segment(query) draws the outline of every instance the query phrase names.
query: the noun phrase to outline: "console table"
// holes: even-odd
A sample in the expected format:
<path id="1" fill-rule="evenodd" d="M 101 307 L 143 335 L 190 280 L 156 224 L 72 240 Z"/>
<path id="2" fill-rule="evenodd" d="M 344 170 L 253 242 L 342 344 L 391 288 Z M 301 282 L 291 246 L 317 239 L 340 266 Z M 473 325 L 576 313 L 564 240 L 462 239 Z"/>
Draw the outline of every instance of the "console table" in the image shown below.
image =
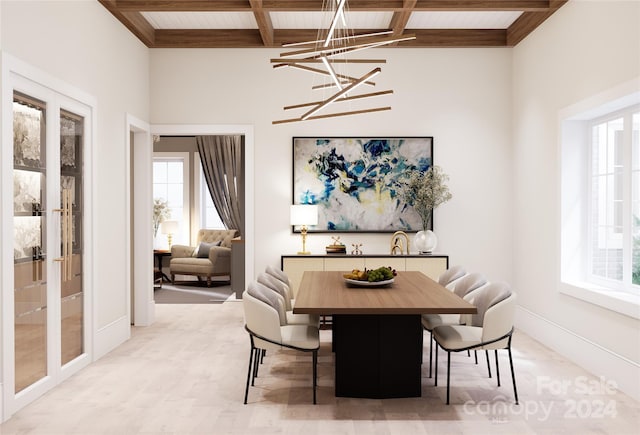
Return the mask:
<path id="1" fill-rule="evenodd" d="M 418 271 L 423 273 L 434 280 L 438 279 L 439 275 L 449 268 L 449 255 L 434 254 L 430 255 L 361 255 L 328 254 L 324 255 L 281 255 L 281 268 L 288 276 L 295 296 L 297 294 L 302 277 L 305 271 L 339 271 L 346 272 L 355 269 L 373 269 L 383 266 L 389 266 L 399 271 Z"/>

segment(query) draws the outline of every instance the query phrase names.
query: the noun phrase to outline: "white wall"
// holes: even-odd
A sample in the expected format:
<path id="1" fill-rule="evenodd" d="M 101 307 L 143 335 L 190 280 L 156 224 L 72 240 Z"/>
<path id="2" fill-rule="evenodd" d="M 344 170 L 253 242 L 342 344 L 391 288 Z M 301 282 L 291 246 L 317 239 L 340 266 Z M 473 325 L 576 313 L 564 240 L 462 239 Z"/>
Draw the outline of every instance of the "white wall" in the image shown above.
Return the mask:
<path id="1" fill-rule="evenodd" d="M 639 373 L 640 353 L 640 321 L 571 297 L 558 292 L 560 256 L 560 183 L 559 113 L 562 109 L 640 76 L 640 1 L 570 1 L 513 50 L 513 102 L 514 114 L 513 181 L 515 193 L 513 258 L 514 262 L 514 286 L 520 294 L 520 326 L 529 334 L 573 359 L 595 373 L 616 380 L 620 386 L 636 398 L 640 397 Z"/>
<path id="2" fill-rule="evenodd" d="M 511 280 L 511 251 L 510 86 L 511 51 L 506 49 L 376 49 L 366 52 L 368 57 L 388 59 L 379 76 L 375 77 L 376 90 L 393 89 L 394 95 L 375 102 L 382 106 L 391 105 L 393 109 L 388 112 L 272 126 L 271 121 L 292 117 L 281 109 L 284 105 L 311 101 L 314 97 L 309 90 L 313 76 L 297 70 L 273 70 L 269 61 L 279 51 L 260 49 L 153 49 L 151 53 L 150 70 L 151 124 L 252 124 L 255 129 L 255 271 L 259 272 L 268 264 L 279 266 L 280 255 L 296 253 L 301 247 L 300 234 L 292 235 L 289 226 L 292 174 L 292 136 L 434 136 L 434 160 L 451 176 L 450 185 L 454 198 L 436 211 L 435 229 L 440 241 L 438 251 L 449 254 L 452 264 L 463 264 L 471 270 L 484 272 L 493 280 Z M 390 249 L 390 235 L 344 234 L 341 238 L 349 248 L 351 243 L 362 242 L 366 254 L 387 254 Z M 332 242 L 329 234 L 311 234 L 307 244 L 312 253 L 322 254 L 326 245 Z"/>
<path id="3" fill-rule="evenodd" d="M 107 331 L 111 325 L 127 319 L 126 271 L 125 256 L 121 255 L 127 248 L 125 241 L 125 227 L 130 219 L 125 214 L 125 177 L 127 170 L 125 163 L 125 113 L 130 113 L 141 119 L 148 119 L 149 95 L 148 88 L 149 50 L 141 43 L 97 1 L 0 1 L 2 51 L 9 54 L 30 65 L 95 97 L 97 101 L 97 146 L 93 157 L 97 163 L 95 177 L 96 191 L 95 238 L 95 282 L 94 295 L 96 332 Z M 108 332 L 96 339 L 96 358 L 129 336 L 113 338 Z M 129 326 L 127 321 L 126 330 L 121 328 L 119 334 L 129 334 Z"/>

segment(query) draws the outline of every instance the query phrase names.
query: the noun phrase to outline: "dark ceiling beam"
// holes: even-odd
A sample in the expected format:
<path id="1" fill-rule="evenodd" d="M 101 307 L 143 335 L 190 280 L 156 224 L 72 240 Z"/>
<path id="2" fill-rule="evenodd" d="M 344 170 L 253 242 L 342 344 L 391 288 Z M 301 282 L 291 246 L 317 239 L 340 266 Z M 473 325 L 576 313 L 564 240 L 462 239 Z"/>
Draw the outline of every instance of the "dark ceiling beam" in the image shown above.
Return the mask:
<path id="1" fill-rule="evenodd" d="M 148 47 L 152 47 L 155 43 L 155 30 L 143 16 L 139 12 L 131 11 L 123 11 L 118 8 L 116 0 L 99 0 L 100 3 L 108 10 L 139 39 Z"/>
<path id="2" fill-rule="evenodd" d="M 393 32 L 393 36 L 397 37 L 403 34 L 410 17 L 417 2 L 417 0 L 404 0 L 403 10 L 394 12 L 392 18 L 390 22 L 390 27 Z"/>
<path id="3" fill-rule="evenodd" d="M 273 26 L 269 12 L 265 11 L 262 7 L 262 0 L 249 0 L 252 9 L 255 17 L 264 46 L 268 47 L 273 46 L 274 38 L 274 31 Z"/>
<path id="4" fill-rule="evenodd" d="M 149 48 L 178 48 L 199 47 L 218 48 L 269 47 L 279 46 L 283 43 L 313 40 L 317 35 L 317 29 L 274 29 L 268 11 L 317 11 L 322 9 L 323 0 L 222 0 L 212 1 L 182 0 L 169 1 L 163 0 L 100 0 L 98 1 Z M 355 11 L 394 11 L 390 29 L 359 29 L 359 33 L 375 32 L 382 30 L 392 30 L 397 35 L 407 32 L 415 34 L 417 39 L 398 43 L 398 47 L 495 47 L 516 45 L 564 4 L 567 0 L 401 0 L 390 1 L 369 0 L 349 0 L 349 9 Z M 452 11 L 512 10 L 523 11 L 521 15 L 507 30 L 481 29 L 405 29 L 413 11 Z M 253 12 L 259 29 L 154 29 L 141 13 L 143 11 L 183 11 Z"/>
<path id="5" fill-rule="evenodd" d="M 550 5 L 549 9 L 543 12 L 524 12 L 507 30 L 507 36 L 506 45 L 511 47 L 516 45 L 521 41 L 554 13 L 563 5 L 568 1 L 566 0 L 555 0 L 550 2 Z"/>
<path id="6" fill-rule="evenodd" d="M 417 35 L 415 40 L 399 42 L 397 46 L 403 48 L 452 47 L 504 47 L 506 44 L 506 30 L 499 29 L 406 29 L 406 32 Z"/>
<path id="7" fill-rule="evenodd" d="M 252 48 L 265 47 L 259 30 L 243 30 L 221 29 L 219 30 L 157 30 L 154 48 Z M 407 29 L 406 31 L 416 35 L 416 39 L 399 43 L 397 47 L 410 48 L 435 47 L 506 47 L 506 30 L 496 30 L 460 29 L 456 30 L 440 29 Z M 273 46 L 280 46 L 284 43 L 315 39 L 318 31 L 311 29 L 275 29 Z M 362 29 L 364 34 L 370 31 Z"/>
<path id="8" fill-rule="evenodd" d="M 172 1 L 164 0 L 115 0 L 112 2 L 117 4 L 117 8 L 124 11 L 166 12 L 203 12 L 207 11 L 214 12 L 236 12 L 240 11 L 251 12 L 252 9 L 249 1 L 245 0 L 176 0 Z"/>
<path id="9" fill-rule="evenodd" d="M 444 0 L 419 0 L 414 8 L 417 11 L 488 11 L 543 11 L 549 8 L 550 0 L 462 0 L 458 1 Z"/>
<path id="10" fill-rule="evenodd" d="M 259 48 L 264 46 L 259 30 L 249 30 L 223 29 L 211 30 L 207 29 L 197 30 L 171 30 L 156 30 L 156 44 L 151 48 Z"/>
<path id="11" fill-rule="evenodd" d="M 193 12 L 200 11 L 235 12 L 239 11 L 252 12 L 250 1 L 244 0 L 145 0 L 105 0 L 100 3 L 111 3 L 121 11 L 170 12 L 174 11 Z M 414 8 L 417 11 L 436 11 L 440 10 L 459 11 L 543 11 L 548 10 L 552 1 L 546 0 L 418 0 Z M 321 11 L 323 7 L 323 0 L 264 0 L 261 7 L 267 11 Z M 406 9 L 404 0 L 387 1 L 377 0 L 349 0 L 348 5 L 349 10 L 356 11 L 402 11 Z"/>

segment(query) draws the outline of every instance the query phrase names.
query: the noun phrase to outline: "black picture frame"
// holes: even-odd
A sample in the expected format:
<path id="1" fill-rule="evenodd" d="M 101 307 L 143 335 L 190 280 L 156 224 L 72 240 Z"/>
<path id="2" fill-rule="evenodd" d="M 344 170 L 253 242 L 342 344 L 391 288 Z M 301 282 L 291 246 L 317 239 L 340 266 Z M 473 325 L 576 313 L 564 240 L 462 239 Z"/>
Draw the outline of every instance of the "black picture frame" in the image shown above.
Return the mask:
<path id="1" fill-rule="evenodd" d="M 308 232 L 343 233 L 391 233 L 397 231 L 418 231 L 423 229 L 420 218 L 413 208 L 407 205 L 402 196 L 401 189 L 408 175 L 413 171 L 426 172 L 433 164 L 433 136 L 383 137 L 364 136 L 360 137 L 305 137 L 292 137 L 293 168 L 292 204 L 318 204 L 318 225 L 308 227 Z M 293 231 L 298 232 L 300 228 L 294 227 Z"/>

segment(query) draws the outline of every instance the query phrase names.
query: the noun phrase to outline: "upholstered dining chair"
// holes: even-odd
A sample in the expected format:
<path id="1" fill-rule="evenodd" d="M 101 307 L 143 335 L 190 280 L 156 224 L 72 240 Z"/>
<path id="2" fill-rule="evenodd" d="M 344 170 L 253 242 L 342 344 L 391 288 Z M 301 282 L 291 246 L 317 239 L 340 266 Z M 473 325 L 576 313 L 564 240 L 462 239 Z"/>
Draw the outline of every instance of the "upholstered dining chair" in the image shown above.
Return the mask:
<path id="1" fill-rule="evenodd" d="M 273 266 L 268 265 L 265 269 L 265 272 L 273 277 L 277 279 L 285 285 L 290 299 L 294 303 L 293 291 L 288 275 L 283 271 Z"/>
<path id="2" fill-rule="evenodd" d="M 448 288 L 451 290 L 455 284 L 455 282 L 467 274 L 467 273 L 464 267 L 459 265 L 456 265 L 449 268 L 438 277 L 438 282 L 439 284 Z"/>
<path id="3" fill-rule="evenodd" d="M 496 375 L 500 387 L 498 357 L 498 349 L 507 349 L 508 353 L 514 391 L 515 403 L 518 404 L 518 397 L 511 348 L 512 335 L 514 330 L 513 323 L 515 309 L 516 295 L 506 283 L 492 283 L 476 292 L 474 303 L 477 308 L 477 313 L 472 316 L 471 325 L 444 325 L 436 326 L 433 330 L 433 336 L 436 343 L 436 358 L 435 375 L 437 383 L 438 369 L 438 346 L 443 348 L 447 353 L 447 381 L 446 404 L 450 403 L 450 362 L 451 352 L 456 352 L 479 349 L 494 350 L 496 359 Z"/>
<path id="4" fill-rule="evenodd" d="M 437 326 L 448 324 L 461 324 L 461 314 L 424 314 L 422 317 L 422 327 L 430 333 L 429 360 L 429 378 L 432 378 L 433 343 L 433 329 Z M 471 294 L 476 290 L 487 284 L 487 280 L 484 275 L 477 273 L 472 273 L 455 279 L 456 284 L 453 288 L 453 292 L 462 298 L 468 301 L 471 299 Z"/>
<path id="5" fill-rule="evenodd" d="M 318 328 L 310 325 L 288 325 L 283 315 L 284 309 L 278 294 L 254 281 L 250 283 L 247 289 L 243 294 L 243 304 L 245 316 L 245 327 L 250 337 L 251 347 L 244 400 L 244 404 L 247 404 L 249 385 L 255 385 L 255 379 L 258 374 L 258 368 L 263 351 L 270 350 L 278 350 L 285 348 L 312 353 L 313 377 L 313 403 L 316 404 L 317 371 L 317 364 L 318 352 L 320 345 Z"/>
<path id="6" fill-rule="evenodd" d="M 258 275 L 257 282 L 276 292 L 280 295 L 285 306 L 286 324 L 303 324 L 314 325 L 319 328 L 320 323 L 320 319 L 318 315 L 304 314 L 294 314 L 292 302 L 289 294 L 289 290 L 286 284 L 273 276 L 265 272 L 263 272 Z"/>

